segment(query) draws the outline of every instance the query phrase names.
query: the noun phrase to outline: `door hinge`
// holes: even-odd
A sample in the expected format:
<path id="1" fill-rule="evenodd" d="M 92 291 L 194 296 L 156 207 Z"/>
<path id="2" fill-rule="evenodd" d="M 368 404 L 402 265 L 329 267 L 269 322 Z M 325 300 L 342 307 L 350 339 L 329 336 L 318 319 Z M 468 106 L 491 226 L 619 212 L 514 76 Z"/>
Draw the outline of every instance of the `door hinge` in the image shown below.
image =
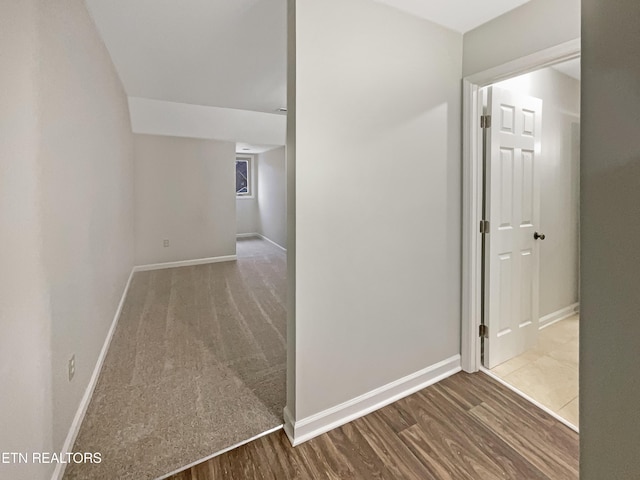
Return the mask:
<path id="1" fill-rule="evenodd" d="M 488 220 L 481 220 L 480 223 L 480 233 L 483 234 L 488 234 L 490 225 Z"/>
<path id="2" fill-rule="evenodd" d="M 479 337 L 484 338 L 488 338 L 488 326 L 485 324 L 480 324 L 479 327 Z"/>
<path id="3" fill-rule="evenodd" d="M 480 127 L 483 128 L 490 128 L 491 126 L 491 115 L 482 115 L 480 119 Z"/>

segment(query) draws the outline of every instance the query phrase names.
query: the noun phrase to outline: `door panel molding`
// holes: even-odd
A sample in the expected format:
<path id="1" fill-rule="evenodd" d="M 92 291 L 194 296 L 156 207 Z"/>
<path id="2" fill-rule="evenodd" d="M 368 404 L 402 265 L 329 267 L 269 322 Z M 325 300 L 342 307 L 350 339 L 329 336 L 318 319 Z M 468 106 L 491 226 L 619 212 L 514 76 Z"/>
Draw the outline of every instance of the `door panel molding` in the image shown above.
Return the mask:
<path id="1" fill-rule="evenodd" d="M 487 89 L 487 104 L 485 114 L 498 117 L 498 122 L 491 122 L 493 126 L 484 136 L 486 143 L 486 214 L 490 224 L 500 225 L 485 237 L 485 286 L 484 321 L 488 328 L 484 344 L 484 366 L 492 368 L 522 353 L 536 344 L 537 331 L 539 287 L 539 246 L 534 237 L 534 228 L 540 225 L 539 175 L 543 110 L 543 101 L 538 98 L 490 85 Z M 508 257 L 508 270 L 505 261 Z"/>

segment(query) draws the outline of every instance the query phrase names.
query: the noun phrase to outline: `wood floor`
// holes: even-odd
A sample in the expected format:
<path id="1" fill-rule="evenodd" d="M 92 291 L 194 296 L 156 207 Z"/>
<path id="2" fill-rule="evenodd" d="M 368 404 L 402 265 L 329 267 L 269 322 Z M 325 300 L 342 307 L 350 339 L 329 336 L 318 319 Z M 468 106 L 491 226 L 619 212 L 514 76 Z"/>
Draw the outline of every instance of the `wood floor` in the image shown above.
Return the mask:
<path id="1" fill-rule="evenodd" d="M 536 479 L 559 480 L 578 478 L 578 434 L 482 373 L 472 374 L 459 373 L 447 379 L 373 413 L 293 448 L 281 430 L 203 463 L 172 477 L 171 480 L 338 479 L 490 480 L 495 479 L 532 480 Z"/>

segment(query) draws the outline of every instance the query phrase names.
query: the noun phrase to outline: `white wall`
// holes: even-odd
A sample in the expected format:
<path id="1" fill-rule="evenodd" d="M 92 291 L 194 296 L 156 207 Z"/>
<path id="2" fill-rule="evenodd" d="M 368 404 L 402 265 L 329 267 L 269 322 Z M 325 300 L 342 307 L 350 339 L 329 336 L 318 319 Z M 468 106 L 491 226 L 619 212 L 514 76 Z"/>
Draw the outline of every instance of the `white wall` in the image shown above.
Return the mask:
<path id="1" fill-rule="evenodd" d="M 235 142 L 239 140 L 250 144 L 281 145 L 285 143 L 286 116 L 280 114 L 251 111 L 172 102 L 144 98 L 130 97 L 129 102 L 133 132 L 136 133 L 223 140 Z"/>
<path id="2" fill-rule="evenodd" d="M 640 416 L 638 408 L 640 401 L 639 341 L 640 337 L 640 256 L 637 251 L 640 240 L 640 137 L 637 132 L 640 119 L 640 28 L 640 3 L 636 0 L 619 0 L 615 2 L 583 0 L 581 176 L 581 300 L 580 355 L 580 479 L 587 480 L 637 478 L 640 471 Z"/>
<path id="3" fill-rule="evenodd" d="M 287 355 L 286 378 L 286 404 L 285 411 L 291 415 L 293 421 L 297 416 L 296 402 L 297 380 L 296 357 L 297 348 L 296 319 L 296 227 L 296 198 L 297 194 L 296 183 L 296 120 L 297 116 L 296 97 L 296 79 L 297 71 L 296 48 L 296 4 L 297 0 L 287 0 L 287 103 L 286 146 L 287 218 Z M 289 427 L 286 420 L 285 428 Z"/>
<path id="4" fill-rule="evenodd" d="M 0 23 L 5 71 L 0 92 L 2 139 L 0 143 L 2 170 L 0 229 L 3 245 L 0 313 L 3 324 L 0 379 L 3 385 L 0 413 L 0 451 L 60 451 L 97 361 L 133 263 L 133 173 L 132 138 L 126 99 L 118 76 L 81 0 L 4 2 Z M 0 465 L 1 478 L 26 479 L 49 478 L 53 465 Z M 73 353 L 76 357 L 75 379 L 67 381 L 67 361 Z"/>
<path id="5" fill-rule="evenodd" d="M 40 34 L 39 71 L 39 97 L 41 136 L 39 146 L 41 204 L 42 208 L 43 255 L 50 289 L 53 404 L 53 445 L 57 449 L 61 448 L 81 398 L 89 381 L 133 264 L 133 144 L 126 95 L 111 61 L 82 0 L 51 2 L 42 0 L 38 5 Z M 68 382 L 67 363 L 73 353 L 77 359 L 74 381 Z"/>
<path id="6" fill-rule="evenodd" d="M 256 197 L 251 198 L 247 197 L 238 197 L 236 200 L 236 234 L 242 234 L 259 233 L 258 203 Z"/>
<path id="7" fill-rule="evenodd" d="M 0 9 L 0 46 L 3 66 L 0 75 L 0 198 L 0 269 L 0 375 L 0 452 L 52 451 L 51 420 L 51 360 L 49 300 L 42 254 L 41 206 L 38 149 L 40 132 L 37 89 L 39 41 L 37 27 L 37 14 L 38 2 L 34 0 L 14 0 L 3 3 Z M 20 480 L 43 479 L 50 475 L 51 466 L 34 464 L 24 465 L 0 464 L 0 478 Z"/>
<path id="8" fill-rule="evenodd" d="M 290 141 L 290 158 L 295 158 L 296 191 L 294 252 L 295 274 L 295 337 L 290 355 L 295 357 L 295 392 L 289 391 L 288 409 L 298 421 L 460 353 L 461 172 L 460 142 L 462 35 L 369 0 L 296 0 L 295 5 L 295 57 L 288 66 L 294 69 L 295 106 L 289 105 L 295 127 L 295 140 Z"/>
<path id="9" fill-rule="evenodd" d="M 259 233 L 260 228 L 259 223 L 258 187 L 260 173 L 258 163 L 258 155 L 239 155 L 251 158 L 250 174 L 251 188 L 252 194 L 249 196 L 236 197 L 236 230 L 237 234 Z"/>
<path id="10" fill-rule="evenodd" d="M 285 165 L 286 159 L 284 146 L 260 154 L 257 162 L 259 170 L 257 196 L 258 194 L 259 233 L 286 249 L 287 244 L 286 211 L 286 170 Z"/>
<path id="11" fill-rule="evenodd" d="M 236 228 L 237 234 L 259 233 L 286 249 L 287 240 L 286 215 L 286 188 L 285 147 L 280 147 L 253 156 L 252 169 L 253 193 L 252 197 L 236 197 Z"/>
<path id="12" fill-rule="evenodd" d="M 196 139 L 148 135 L 135 135 L 135 263 L 139 265 L 231 255 L 235 255 L 236 203 L 234 183 L 235 143 Z M 164 247 L 162 242 L 169 239 L 170 247 Z"/>
<path id="13" fill-rule="evenodd" d="M 562 43 L 580 38 L 580 0 L 531 0 L 531 1 L 495 19 L 480 26 L 464 35 L 464 50 L 463 75 L 468 76 Z"/>
<path id="14" fill-rule="evenodd" d="M 578 302 L 579 241 L 579 148 L 580 82 L 551 68 L 546 68 L 497 84 L 495 86 L 543 99 L 542 146 L 540 164 L 540 224 L 537 230 L 546 234 L 546 239 L 540 243 L 540 287 L 539 310 L 541 318 Z"/>

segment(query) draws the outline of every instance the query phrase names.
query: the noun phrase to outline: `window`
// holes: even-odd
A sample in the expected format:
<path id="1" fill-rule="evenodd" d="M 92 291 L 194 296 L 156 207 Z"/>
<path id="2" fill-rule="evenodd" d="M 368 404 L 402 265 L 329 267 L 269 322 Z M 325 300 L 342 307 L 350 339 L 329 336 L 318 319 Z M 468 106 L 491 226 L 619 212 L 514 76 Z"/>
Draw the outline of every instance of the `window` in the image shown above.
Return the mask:
<path id="1" fill-rule="evenodd" d="M 236 196 L 252 196 L 251 179 L 251 158 L 247 157 L 236 158 Z"/>

